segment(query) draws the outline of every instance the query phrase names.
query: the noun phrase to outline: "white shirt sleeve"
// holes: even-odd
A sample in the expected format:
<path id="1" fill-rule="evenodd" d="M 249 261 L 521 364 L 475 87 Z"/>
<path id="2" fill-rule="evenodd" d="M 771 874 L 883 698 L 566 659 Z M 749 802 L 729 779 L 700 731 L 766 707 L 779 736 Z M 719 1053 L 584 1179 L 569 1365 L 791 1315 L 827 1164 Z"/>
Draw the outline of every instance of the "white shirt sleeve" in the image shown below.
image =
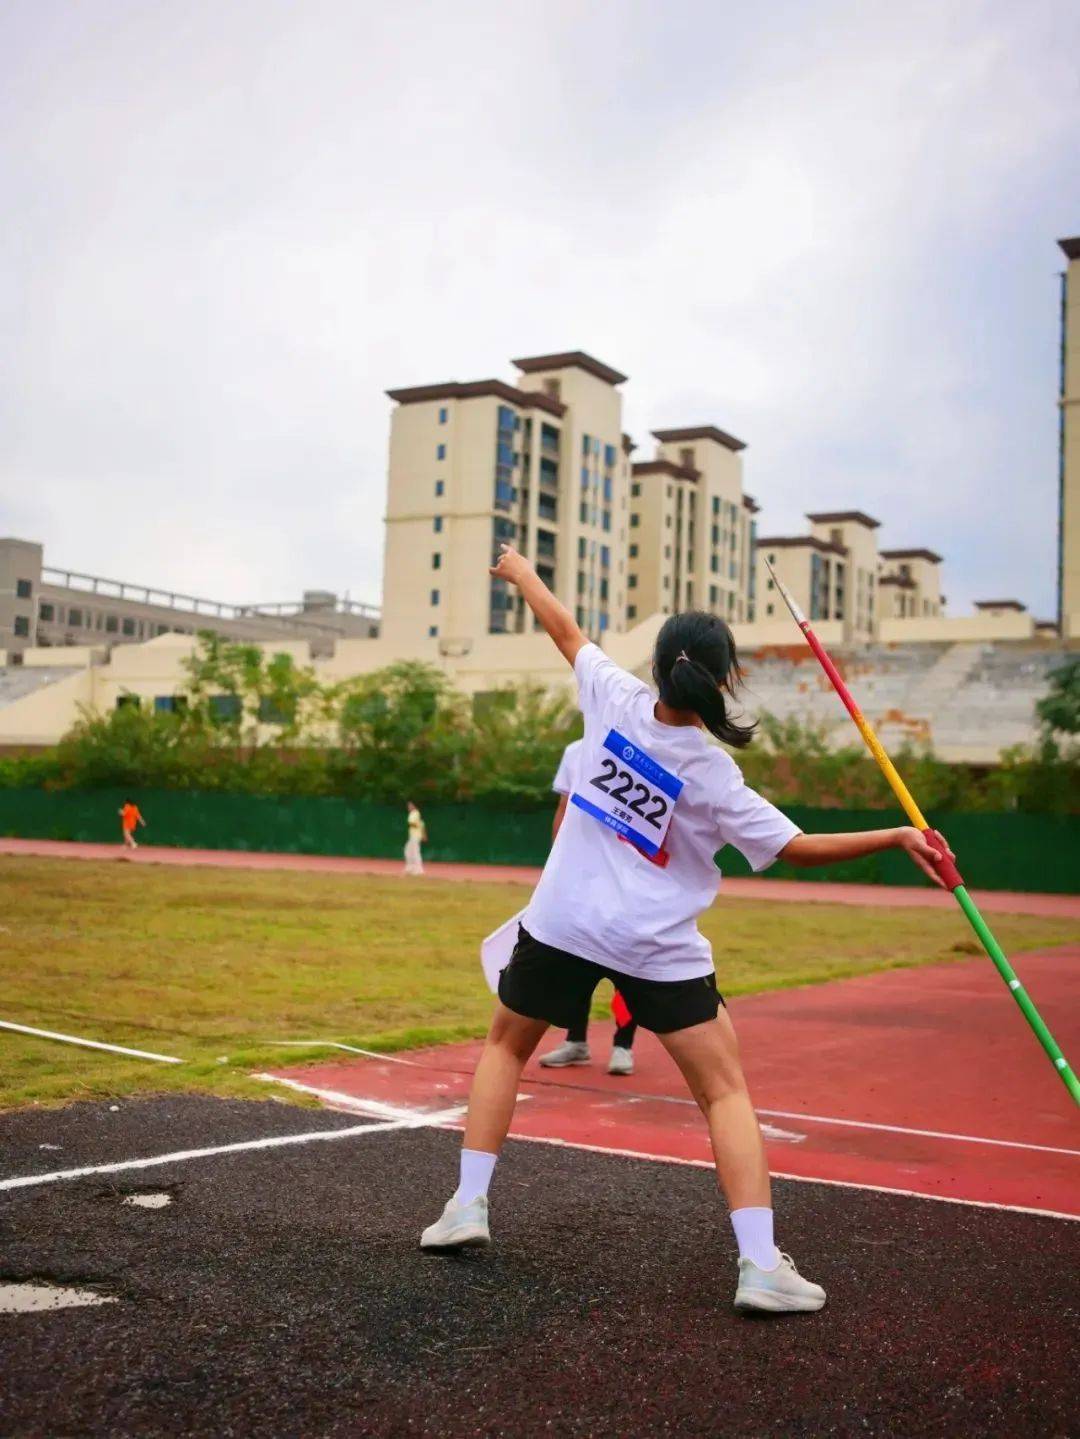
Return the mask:
<path id="1" fill-rule="evenodd" d="M 582 744 L 581 740 L 571 742 L 565 749 L 552 784 L 552 791 L 561 795 L 570 795 L 575 782 L 577 758 Z"/>
<path id="2" fill-rule="evenodd" d="M 647 686 L 616 664 L 594 643 L 589 642 L 578 652 L 574 667 L 579 689 L 579 707 L 586 718 L 599 716 L 612 707 L 619 707 Z"/>
<path id="3" fill-rule="evenodd" d="M 781 850 L 802 831 L 775 806 L 747 786 L 735 762 L 725 755 L 729 771 L 723 793 L 716 806 L 716 816 L 722 844 L 731 844 L 743 854 L 755 873 L 773 864 Z"/>

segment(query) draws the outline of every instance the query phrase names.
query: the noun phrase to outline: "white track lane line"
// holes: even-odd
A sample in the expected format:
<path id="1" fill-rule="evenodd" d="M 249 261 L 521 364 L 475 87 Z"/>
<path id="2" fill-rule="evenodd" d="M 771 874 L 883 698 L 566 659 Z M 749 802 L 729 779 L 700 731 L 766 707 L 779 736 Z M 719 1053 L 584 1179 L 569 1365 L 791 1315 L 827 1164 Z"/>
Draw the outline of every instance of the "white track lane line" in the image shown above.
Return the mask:
<path id="1" fill-rule="evenodd" d="M 1018 1213 L 1080 1222 L 1080 1215 L 1046 1209 L 950 1196 L 928 1194 L 914 1190 L 835 1179 L 813 1177 L 769 1170 L 772 1178 L 801 1183 L 818 1184 L 964 1206 Z M 507 1137 L 513 1141 L 545 1144 L 550 1146 L 660 1163 L 668 1163 L 713 1170 L 712 1161 L 670 1156 L 663 1156 L 627 1149 L 595 1145 L 544 1136 L 529 1135 L 517 1133 Z"/>
<path id="2" fill-rule="evenodd" d="M 158 1062 L 177 1064 L 184 1063 L 182 1059 L 65 1034 L 31 1027 L 12 1022 L 0 1020 L 0 1028 L 83 1047 L 106 1051 Z"/>
<path id="3" fill-rule="evenodd" d="M 427 1067 L 394 1055 L 378 1052 L 339 1042 L 321 1040 L 299 1041 L 260 1041 L 259 1043 L 272 1047 L 329 1047 L 374 1059 L 416 1067 Z"/>
<path id="4" fill-rule="evenodd" d="M 768 1109 L 757 1109 L 757 1114 L 807 1122 L 946 1140 L 1070 1156 L 1080 1158 L 1080 1150 L 939 1131 L 933 1131 L 879 1123 Z"/>
<path id="5" fill-rule="evenodd" d="M 843 1127 L 909 1135 L 924 1138 L 947 1140 L 1061 1155 L 1080 1158 L 1080 1150 L 941 1131 L 936 1131 L 835 1117 L 754 1107 L 757 1115 Z M 696 1101 L 688 1097 L 623 1091 L 617 1096 L 624 1100 L 645 1100 L 698 1108 Z M 545 1079 L 527 1077 L 524 1082 L 559 1087 L 593 1095 L 606 1096 L 615 1092 L 593 1086 L 578 1086 Z"/>
<path id="6" fill-rule="evenodd" d="M 301 1082 L 267 1073 L 255 1073 L 252 1078 L 282 1086 L 318 1098 L 331 1107 L 381 1120 L 403 1121 L 414 1122 L 425 1118 L 424 1111 L 340 1092 L 307 1085 Z M 451 1110 L 442 1111 L 460 1117 L 466 1113 L 466 1105 L 460 1105 Z"/>
<path id="7" fill-rule="evenodd" d="M 31 1187 L 97 1175 L 144 1169 L 233 1153 L 285 1147 L 319 1141 L 331 1141 L 403 1129 L 448 1125 L 464 1116 L 464 1107 L 457 1107 L 429 1114 L 401 1111 L 407 1117 L 337 1130 L 324 1130 L 240 1142 L 48 1173 L 40 1175 L 19 1176 L 0 1180 L 0 1191 Z"/>

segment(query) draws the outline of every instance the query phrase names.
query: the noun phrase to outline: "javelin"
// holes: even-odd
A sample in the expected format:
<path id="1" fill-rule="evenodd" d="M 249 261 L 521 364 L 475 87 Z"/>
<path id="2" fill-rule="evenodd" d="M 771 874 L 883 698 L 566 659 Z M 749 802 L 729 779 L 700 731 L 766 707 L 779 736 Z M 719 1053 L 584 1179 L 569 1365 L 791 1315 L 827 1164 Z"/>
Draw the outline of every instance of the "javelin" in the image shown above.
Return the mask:
<path id="1" fill-rule="evenodd" d="M 958 869 L 950 858 L 943 837 L 929 825 L 885 751 L 872 727 L 863 715 L 844 681 L 796 602 L 767 559 L 765 563 L 780 594 L 855 724 L 912 824 L 939 854 L 938 873 L 960 906 L 976 934 L 1075 1102 L 1080 1106 L 1080 1082 L 1026 991 L 965 887 Z"/>

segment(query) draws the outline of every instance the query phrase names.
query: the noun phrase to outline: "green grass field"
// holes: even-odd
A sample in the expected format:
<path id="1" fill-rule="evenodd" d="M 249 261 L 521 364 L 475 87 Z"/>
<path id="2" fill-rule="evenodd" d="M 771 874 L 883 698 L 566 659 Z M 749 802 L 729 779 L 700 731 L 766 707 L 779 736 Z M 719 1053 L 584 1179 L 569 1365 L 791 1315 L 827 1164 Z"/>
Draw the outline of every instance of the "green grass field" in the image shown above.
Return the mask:
<path id="1" fill-rule="evenodd" d="M 0 1031 L 0 1107 L 176 1089 L 265 1096 L 265 1087 L 248 1079 L 250 1071 L 309 1057 L 306 1050 L 274 1048 L 272 1040 L 336 1040 L 371 1048 L 390 1049 L 483 1034 L 493 1004 L 479 971 L 478 941 L 524 904 L 528 892 L 521 886 L 277 872 L 229 871 L 10 857 L 0 859 L 0 1019 L 183 1057 L 183 1065 L 152 1064 Z M 800 905 L 721 899 L 701 925 L 714 946 L 720 986 L 728 996 L 952 959 L 979 952 L 961 916 L 947 911 L 877 910 L 822 903 Z M 1077 941 L 1080 923 L 1068 920 L 995 915 L 994 928 L 1008 953 Z"/>

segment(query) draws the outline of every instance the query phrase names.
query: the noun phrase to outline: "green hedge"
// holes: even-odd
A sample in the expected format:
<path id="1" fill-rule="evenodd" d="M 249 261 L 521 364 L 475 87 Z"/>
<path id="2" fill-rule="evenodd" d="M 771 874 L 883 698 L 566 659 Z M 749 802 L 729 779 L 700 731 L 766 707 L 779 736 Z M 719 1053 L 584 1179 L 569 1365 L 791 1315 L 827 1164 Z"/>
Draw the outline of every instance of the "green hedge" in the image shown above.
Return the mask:
<path id="1" fill-rule="evenodd" d="M 404 808 L 331 797 L 285 797 L 175 791 L 136 791 L 134 795 L 147 821 L 146 842 L 168 846 L 399 858 L 406 838 Z M 1080 817 L 1015 813 L 940 813 L 932 819 L 950 840 L 967 881 L 975 888 L 1080 893 Z M 423 806 L 431 841 L 424 852 L 431 860 L 528 865 L 542 865 L 550 842 L 551 809 L 525 812 L 445 802 Z M 123 790 L 0 790 L 0 835 L 117 843 Z M 920 882 L 904 856 L 891 852 L 823 870 L 798 870 L 780 863 L 769 870 L 770 876 L 901 884 Z M 829 832 L 880 827 L 892 817 L 880 810 L 848 810 L 785 806 L 786 811 L 804 830 Z M 741 855 L 728 847 L 719 858 L 724 871 L 736 875 L 749 872 Z"/>

